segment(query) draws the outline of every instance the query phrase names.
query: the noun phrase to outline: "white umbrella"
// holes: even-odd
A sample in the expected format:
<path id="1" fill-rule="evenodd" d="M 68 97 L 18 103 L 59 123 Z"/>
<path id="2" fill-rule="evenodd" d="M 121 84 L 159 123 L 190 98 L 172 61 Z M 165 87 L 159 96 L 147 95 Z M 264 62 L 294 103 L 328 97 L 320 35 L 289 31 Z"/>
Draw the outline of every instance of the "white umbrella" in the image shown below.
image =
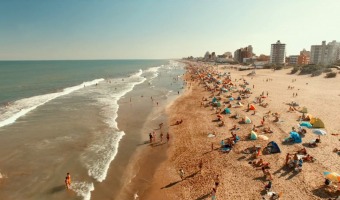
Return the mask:
<path id="1" fill-rule="evenodd" d="M 316 129 L 312 131 L 313 133 L 320 136 L 321 135 L 325 135 L 328 133 L 324 130 L 318 129 Z"/>

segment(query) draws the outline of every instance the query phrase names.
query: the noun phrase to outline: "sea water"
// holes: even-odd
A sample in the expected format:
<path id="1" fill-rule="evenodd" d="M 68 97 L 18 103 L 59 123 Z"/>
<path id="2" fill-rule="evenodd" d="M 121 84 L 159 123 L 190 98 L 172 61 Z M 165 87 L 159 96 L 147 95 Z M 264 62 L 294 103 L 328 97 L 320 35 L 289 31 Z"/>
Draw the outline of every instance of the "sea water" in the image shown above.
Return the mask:
<path id="1" fill-rule="evenodd" d="M 91 199 L 91 192 L 107 178 L 107 174 L 111 163 L 120 152 L 118 151 L 119 143 L 126 133 L 118 128 L 117 122 L 119 106 L 119 102 L 129 102 L 129 100 L 121 101 L 128 94 L 139 93 L 133 90 L 138 86 L 140 90 L 146 91 L 155 98 L 165 99 L 182 86 L 175 82 L 169 85 L 169 81 L 165 81 L 166 76 L 169 80 L 183 73 L 183 68 L 178 62 L 165 60 L 106 60 L 103 61 L 0 61 L 0 179 L 7 183 L 0 186 L 0 199 L 59 199 L 63 198 L 74 199 Z M 65 193 L 63 182 L 68 171 L 72 172 L 72 185 L 70 193 Z"/>

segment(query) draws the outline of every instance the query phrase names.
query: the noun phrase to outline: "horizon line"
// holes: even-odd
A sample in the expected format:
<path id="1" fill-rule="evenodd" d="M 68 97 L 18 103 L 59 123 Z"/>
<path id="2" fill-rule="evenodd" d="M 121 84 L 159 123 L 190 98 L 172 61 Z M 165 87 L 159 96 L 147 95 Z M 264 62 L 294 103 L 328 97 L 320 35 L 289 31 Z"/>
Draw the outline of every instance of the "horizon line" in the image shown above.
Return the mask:
<path id="1" fill-rule="evenodd" d="M 0 59 L 0 62 L 7 61 L 102 61 L 119 60 L 172 60 L 183 59 L 181 58 L 133 58 L 121 59 L 115 58 L 117 59 L 22 59 L 4 60 Z"/>

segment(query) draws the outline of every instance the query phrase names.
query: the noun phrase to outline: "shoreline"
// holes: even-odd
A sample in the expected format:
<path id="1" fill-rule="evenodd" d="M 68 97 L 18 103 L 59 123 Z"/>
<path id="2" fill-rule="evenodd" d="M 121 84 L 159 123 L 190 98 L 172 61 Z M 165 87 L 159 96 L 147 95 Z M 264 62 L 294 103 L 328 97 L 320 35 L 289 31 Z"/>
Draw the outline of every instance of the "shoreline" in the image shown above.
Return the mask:
<path id="1" fill-rule="evenodd" d="M 338 113 L 340 104 L 332 100 L 339 97 L 339 93 L 331 86 L 340 82 L 338 77 L 334 79 L 325 79 L 321 77 L 311 77 L 286 74 L 288 70 L 282 70 L 275 72 L 268 70 L 256 70 L 257 74 L 253 77 L 246 76 L 250 71 L 237 71 L 233 69 L 224 69 L 223 71 L 230 71 L 233 78 L 245 78 L 256 87 L 251 91 L 256 95 L 263 91 L 269 91 L 268 108 L 263 108 L 256 104 L 259 109 L 255 116 L 245 112 L 241 109 L 235 109 L 237 113 L 249 115 L 253 124 L 237 125 L 242 129 L 236 133 L 241 136 L 241 142 L 228 154 L 222 154 L 216 150 L 211 151 L 211 143 L 218 149 L 220 140 L 231 135 L 229 129 L 236 124 L 234 120 L 226 118 L 226 128 L 217 127 L 213 121 L 214 115 L 209 108 L 203 108 L 199 106 L 202 96 L 211 97 L 197 82 L 187 82 L 193 84 L 192 88 L 184 93 L 174 103 L 169 114 L 170 121 L 183 117 L 184 121 L 183 126 L 169 127 L 173 136 L 171 145 L 167 152 L 167 160 L 161 163 L 156 171 L 150 187 L 140 199 L 204 199 L 210 197 L 211 190 L 214 186 L 214 178 L 218 173 L 222 178 L 217 195 L 218 199 L 260 199 L 265 181 L 262 177 L 262 172 L 253 169 L 248 163 L 249 158 L 239 153 L 245 148 L 252 145 L 266 146 L 269 141 L 276 141 L 282 150 L 282 154 L 264 155 L 263 159 L 273 164 L 272 171 L 274 178 L 273 185 L 275 192 L 282 192 L 283 197 L 279 199 L 316 199 L 333 198 L 340 194 L 323 189 L 323 181 L 322 172 L 327 170 L 338 172 L 340 168 L 336 163 L 340 160 L 339 156 L 332 152 L 333 148 L 338 146 L 338 139 L 330 133 L 340 133 L 340 125 L 332 123 L 335 116 L 331 116 L 327 113 Z M 301 114 L 297 113 L 288 113 L 286 104 L 292 100 L 297 101 L 303 106 L 307 106 L 311 114 L 321 117 L 329 134 L 322 138 L 322 144 L 316 148 L 306 148 L 309 153 L 317 159 L 314 163 L 304 163 L 303 171 L 299 173 L 285 172 L 286 168 L 281 168 L 284 163 L 286 153 L 291 153 L 304 146 L 304 144 L 316 137 L 308 130 L 302 144 L 287 145 L 281 144 L 282 139 L 286 137 L 290 129 L 298 123 L 294 120 Z M 274 134 L 267 135 L 270 139 L 266 141 L 257 140 L 252 142 L 246 139 L 254 124 L 259 124 L 264 113 L 269 110 L 277 111 L 282 114 L 283 121 L 279 123 L 268 122 L 269 126 L 274 130 Z M 189 178 L 181 181 L 177 172 L 182 167 Z M 217 136 L 211 139 L 206 135 L 216 130 Z M 203 166 L 201 173 L 198 173 L 198 164 L 202 158 Z M 329 103 L 323 106 L 322 111 L 318 106 L 320 101 Z M 265 78 L 274 78 L 273 83 L 268 85 Z M 287 86 L 292 84 L 296 87 L 293 91 L 287 90 Z M 291 97 L 292 92 L 299 92 L 299 97 Z M 251 99 L 241 101 L 244 105 L 255 97 L 252 95 Z M 298 82 L 290 83 L 295 77 Z"/>

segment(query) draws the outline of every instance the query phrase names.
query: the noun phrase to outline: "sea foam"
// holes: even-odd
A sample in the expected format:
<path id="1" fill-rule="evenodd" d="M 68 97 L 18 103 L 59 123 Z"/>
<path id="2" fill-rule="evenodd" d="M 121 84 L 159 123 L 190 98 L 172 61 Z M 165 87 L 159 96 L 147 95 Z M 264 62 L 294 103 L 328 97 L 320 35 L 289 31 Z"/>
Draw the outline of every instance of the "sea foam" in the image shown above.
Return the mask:
<path id="1" fill-rule="evenodd" d="M 106 178 L 109 167 L 110 164 L 117 154 L 118 150 L 119 142 L 125 134 L 124 132 L 119 130 L 117 124 L 116 120 L 118 116 L 118 111 L 119 107 L 118 102 L 124 95 L 133 90 L 135 86 L 144 82 L 147 78 L 142 77 L 143 71 L 139 70 L 138 72 L 123 80 L 123 82 L 118 79 L 111 82 L 119 82 L 120 84 L 118 90 L 112 88 L 110 89 L 106 88 L 97 91 L 96 99 L 101 107 L 101 115 L 104 119 L 104 121 L 110 129 L 108 131 L 100 133 L 100 137 L 97 137 L 82 156 L 83 161 L 88 169 L 88 174 L 99 182 L 102 182 Z"/>
<path id="2" fill-rule="evenodd" d="M 73 181 L 71 185 L 71 190 L 73 190 L 77 195 L 83 197 L 84 200 L 90 200 L 91 198 L 91 191 L 95 190 L 94 189 L 94 187 L 93 183 L 82 182 L 74 181 Z"/>
<path id="3" fill-rule="evenodd" d="M 28 113 L 32 111 L 38 107 L 52 100 L 61 96 L 69 94 L 77 90 L 81 89 L 85 86 L 89 86 L 94 85 L 104 80 L 105 79 L 96 79 L 91 81 L 82 83 L 82 84 L 75 86 L 66 88 L 59 92 L 46 94 L 27 98 L 22 99 L 15 101 L 11 103 L 5 107 L 0 108 L 0 127 L 1 127 L 14 123 L 19 118 L 26 115 Z"/>

